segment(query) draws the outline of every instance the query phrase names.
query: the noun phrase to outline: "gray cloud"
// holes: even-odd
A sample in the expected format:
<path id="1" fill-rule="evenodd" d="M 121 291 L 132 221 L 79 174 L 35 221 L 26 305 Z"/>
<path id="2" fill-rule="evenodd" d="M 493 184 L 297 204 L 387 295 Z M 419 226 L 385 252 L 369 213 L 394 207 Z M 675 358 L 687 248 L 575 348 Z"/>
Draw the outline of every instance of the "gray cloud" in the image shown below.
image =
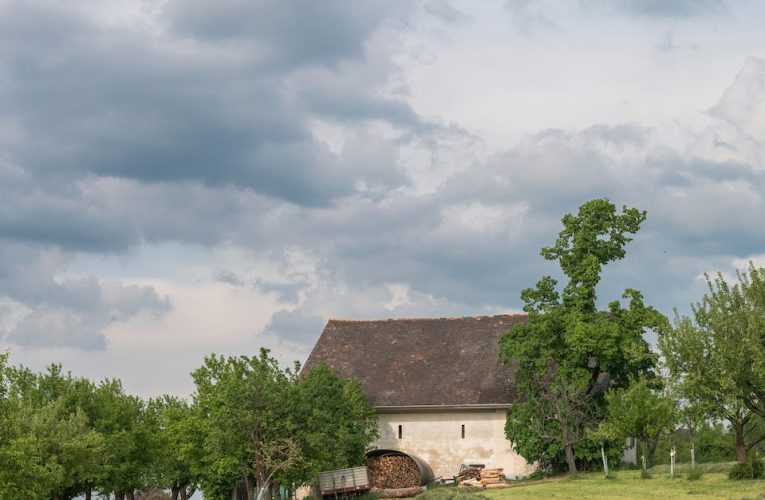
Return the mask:
<path id="1" fill-rule="evenodd" d="M 59 4 L 4 3 L 0 24 L 0 55 L 4 72 L 0 103 L 18 131 L 15 137 L 0 141 L 8 158 L 31 174 L 38 183 L 56 186 L 90 175 L 119 177 L 154 183 L 196 181 L 211 186 L 235 186 L 300 204 L 322 205 L 355 192 L 358 184 L 406 183 L 406 175 L 395 165 L 359 167 L 330 151 L 310 133 L 310 120 L 317 115 L 327 114 L 389 120 L 400 125 L 420 125 L 419 119 L 403 102 L 369 94 L 336 94 L 332 86 L 311 90 L 283 85 L 292 72 L 320 63 L 332 74 L 327 64 L 361 57 L 367 39 L 376 31 L 393 6 L 349 3 L 328 5 L 243 2 L 171 3 L 164 7 L 162 33 L 146 33 L 134 28 L 106 26 L 80 9 L 70 9 Z M 186 37 L 194 38 L 197 50 L 185 50 Z M 279 65 L 267 59 L 274 52 L 279 52 Z M 236 36 L 234 41 L 214 35 L 225 32 Z M 350 102 L 346 108 L 331 108 L 333 103 Z"/>
<path id="2" fill-rule="evenodd" d="M 330 65 L 349 58 L 357 58 L 363 55 L 363 46 L 367 38 L 395 7 L 395 2 L 372 1 L 360 2 L 349 0 L 317 3 L 309 0 L 286 2 L 271 0 L 253 2 L 245 0 L 208 0 L 192 2 L 173 0 L 163 6 L 163 17 L 171 32 L 180 36 L 217 41 L 235 39 L 253 40 L 261 45 L 266 57 L 288 65 L 311 64 Z"/>
<path id="3" fill-rule="evenodd" d="M 469 16 L 457 8 L 446 0 L 432 0 L 424 3 L 423 8 L 428 14 L 441 20 L 447 23 L 453 24 L 468 20 Z"/>
<path id="4" fill-rule="evenodd" d="M 123 322 L 141 313 L 148 313 L 161 316 L 172 308 L 169 297 L 160 297 L 152 286 L 123 285 L 119 281 L 99 279 L 93 276 L 79 277 L 59 276 L 60 270 L 66 266 L 67 256 L 52 248 L 46 249 L 32 248 L 25 245 L 0 243 L 0 297 L 11 300 L 19 307 L 28 310 L 15 322 L 0 333 L 6 340 L 23 347 L 74 347 L 90 350 L 106 348 L 106 338 L 103 331 L 111 322 Z M 8 317 L 16 315 L 16 310 L 5 308 L 1 324 L 7 324 Z"/>
<path id="5" fill-rule="evenodd" d="M 626 13 L 658 18 L 684 18 L 723 12 L 728 9 L 726 0 L 674 0 L 670 1 L 658 0 L 612 0 L 608 1 L 598 0 L 583 0 L 584 5 L 613 10 L 620 10 Z"/>
<path id="6" fill-rule="evenodd" d="M 302 346 L 308 345 L 317 338 L 318 335 L 323 329 L 326 319 L 318 315 L 314 315 L 298 310 L 293 311 L 281 310 L 272 315 L 271 319 L 264 329 L 264 334 L 273 335 L 284 341 L 295 343 Z"/>

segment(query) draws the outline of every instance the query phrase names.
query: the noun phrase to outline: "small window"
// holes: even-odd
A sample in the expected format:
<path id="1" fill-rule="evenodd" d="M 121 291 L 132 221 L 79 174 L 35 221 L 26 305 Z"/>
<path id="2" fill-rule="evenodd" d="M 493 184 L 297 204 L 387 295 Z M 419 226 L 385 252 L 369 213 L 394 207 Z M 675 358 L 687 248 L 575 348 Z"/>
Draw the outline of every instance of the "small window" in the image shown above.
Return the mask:
<path id="1" fill-rule="evenodd" d="M 403 430 L 402 425 L 398 425 L 398 439 L 402 439 Z"/>
<path id="2" fill-rule="evenodd" d="M 461 426 L 461 438 L 464 439 L 465 437 L 465 426 L 463 423 Z"/>

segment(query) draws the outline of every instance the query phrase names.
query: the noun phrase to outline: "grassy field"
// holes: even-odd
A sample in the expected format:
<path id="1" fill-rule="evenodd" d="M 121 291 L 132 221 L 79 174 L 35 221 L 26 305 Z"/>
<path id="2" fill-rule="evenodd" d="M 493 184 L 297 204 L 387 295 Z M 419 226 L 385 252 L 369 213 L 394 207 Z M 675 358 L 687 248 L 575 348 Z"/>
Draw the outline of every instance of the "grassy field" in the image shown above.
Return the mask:
<path id="1" fill-rule="evenodd" d="M 569 498 L 588 499 L 659 498 L 663 499 L 689 497 L 696 499 L 713 498 L 748 499 L 765 498 L 765 480 L 729 480 L 726 472 L 730 464 L 709 464 L 700 466 L 707 471 L 697 480 L 687 480 L 685 469 L 681 469 L 674 479 L 670 478 L 668 466 L 658 466 L 651 469 L 651 479 L 640 479 L 640 471 L 621 471 L 613 473 L 609 479 L 604 479 L 601 473 L 581 474 L 577 478 L 564 477 L 553 478 L 536 482 L 527 482 L 519 481 L 509 488 L 479 491 L 478 494 L 493 499 Z"/>
<path id="2" fill-rule="evenodd" d="M 577 477 L 525 485 L 521 483 L 512 488 L 488 490 L 483 494 L 490 498 L 577 498 L 581 499 L 600 498 L 604 499 L 619 498 L 670 498 L 691 497 L 699 499 L 706 498 L 729 498 L 733 499 L 756 498 L 765 498 L 765 480 L 728 480 L 727 475 L 728 464 L 707 464 L 699 466 L 706 470 L 699 480 L 687 480 L 685 468 L 680 468 L 674 479 L 669 477 L 669 466 L 658 466 L 651 469 L 651 479 L 640 479 L 640 471 L 622 471 L 613 473 L 611 478 L 605 479 L 600 473 L 584 474 Z"/>

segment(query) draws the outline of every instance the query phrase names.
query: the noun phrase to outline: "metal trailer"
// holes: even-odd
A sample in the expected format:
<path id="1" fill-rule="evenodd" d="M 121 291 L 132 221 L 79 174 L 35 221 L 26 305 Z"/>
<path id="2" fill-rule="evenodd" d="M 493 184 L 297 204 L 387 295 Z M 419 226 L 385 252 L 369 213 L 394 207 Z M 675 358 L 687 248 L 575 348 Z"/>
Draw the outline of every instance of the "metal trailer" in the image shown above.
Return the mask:
<path id="1" fill-rule="evenodd" d="M 335 495 L 353 493 L 370 490 L 370 483 L 366 466 L 357 467 L 323 472 L 319 473 L 319 490 L 322 495 Z"/>

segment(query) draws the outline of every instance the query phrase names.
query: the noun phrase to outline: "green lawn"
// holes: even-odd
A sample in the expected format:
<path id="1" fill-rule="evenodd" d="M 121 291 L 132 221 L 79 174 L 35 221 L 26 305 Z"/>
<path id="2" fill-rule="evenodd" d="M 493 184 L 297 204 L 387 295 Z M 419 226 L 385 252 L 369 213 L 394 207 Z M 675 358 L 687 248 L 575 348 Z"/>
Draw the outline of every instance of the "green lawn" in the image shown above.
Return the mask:
<path id="1" fill-rule="evenodd" d="M 481 494 L 492 499 L 517 498 L 576 498 L 582 500 L 586 499 L 637 498 L 677 498 L 681 497 L 704 498 L 731 498 L 735 499 L 752 498 L 765 498 L 765 480 L 728 480 L 726 471 L 730 464 L 709 464 L 701 467 L 707 470 L 700 479 L 692 481 L 687 479 L 683 469 L 673 480 L 669 475 L 668 466 L 658 466 L 651 469 L 652 479 L 640 479 L 640 471 L 623 471 L 612 473 L 613 478 L 605 479 L 599 473 L 582 474 L 577 478 L 553 478 L 540 482 L 517 482 L 512 488 L 485 490 Z"/>

